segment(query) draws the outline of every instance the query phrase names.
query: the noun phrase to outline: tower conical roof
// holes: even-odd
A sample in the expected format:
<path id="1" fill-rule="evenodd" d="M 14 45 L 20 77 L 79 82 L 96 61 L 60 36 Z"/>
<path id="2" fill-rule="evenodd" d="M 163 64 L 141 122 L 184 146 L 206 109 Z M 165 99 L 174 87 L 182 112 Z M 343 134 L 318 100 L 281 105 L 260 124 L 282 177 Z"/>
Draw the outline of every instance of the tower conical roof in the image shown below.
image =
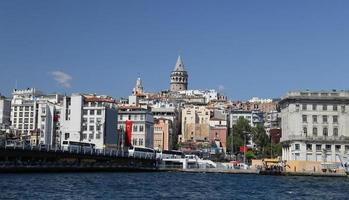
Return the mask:
<path id="1" fill-rule="evenodd" d="M 176 65 L 175 66 L 174 71 L 185 71 L 183 62 L 180 55 L 179 55 L 177 59 Z"/>

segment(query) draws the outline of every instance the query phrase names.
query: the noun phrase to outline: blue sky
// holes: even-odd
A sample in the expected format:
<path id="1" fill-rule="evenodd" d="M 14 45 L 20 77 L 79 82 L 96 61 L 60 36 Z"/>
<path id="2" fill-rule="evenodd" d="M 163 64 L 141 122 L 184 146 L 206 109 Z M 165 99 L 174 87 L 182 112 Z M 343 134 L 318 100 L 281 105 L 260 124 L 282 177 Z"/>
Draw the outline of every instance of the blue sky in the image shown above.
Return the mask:
<path id="1" fill-rule="evenodd" d="M 10 95 L 17 79 L 18 88 L 35 87 L 47 93 L 56 92 L 69 94 L 73 92 L 89 92 L 109 95 L 117 98 L 129 95 L 138 76 L 142 78 L 145 91 L 165 90 L 169 88 L 169 75 L 175 64 L 177 56 L 180 52 L 189 75 L 189 89 L 221 88 L 226 95 L 233 99 L 247 99 L 253 96 L 268 97 L 280 97 L 290 90 L 309 89 L 317 90 L 324 89 L 347 89 L 349 80 L 349 1 L 323 1 L 319 0 L 279 1 L 256 0 L 238 1 L 190 1 L 186 0 L 166 1 L 162 0 L 138 1 L 29 1 L 5 0 L 0 2 L 0 93 Z"/>

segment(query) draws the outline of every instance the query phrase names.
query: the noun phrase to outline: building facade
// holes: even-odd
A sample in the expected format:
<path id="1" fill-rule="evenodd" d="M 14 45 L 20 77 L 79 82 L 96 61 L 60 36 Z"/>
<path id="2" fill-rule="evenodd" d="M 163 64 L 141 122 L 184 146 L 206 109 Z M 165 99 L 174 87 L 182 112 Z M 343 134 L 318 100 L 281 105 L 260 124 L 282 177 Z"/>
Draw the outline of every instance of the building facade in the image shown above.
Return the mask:
<path id="1" fill-rule="evenodd" d="M 37 102 L 37 98 L 43 94 L 34 88 L 28 88 L 21 90 L 15 89 L 12 94 L 13 96 L 11 103 L 11 120 L 12 126 L 20 137 L 22 141 L 31 141 L 31 135 L 34 134 L 38 135 L 37 130 L 37 111 L 38 107 Z M 36 144 L 39 142 L 34 140 L 32 144 Z"/>
<path id="2" fill-rule="evenodd" d="M 122 106 L 124 107 L 119 107 L 118 112 L 118 124 L 119 122 L 118 129 L 121 130 L 125 130 L 126 125 L 126 121 L 132 121 L 132 130 L 131 141 L 133 146 L 138 147 L 144 147 L 153 148 L 154 146 L 154 120 L 152 112 L 146 109 L 138 107 L 130 106 Z"/>
<path id="3" fill-rule="evenodd" d="M 173 142 L 173 125 L 171 120 L 163 118 L 159 118 L 154 120 L 154 149 L 165 150 L 170 150 L 174 148 L 172 146 Z"/>
<path id="4" fill-rule="evenodd" d="M 3 128 L 7 128 L 9 127 L 11 123 L 10 124 L 11 112 L 11 101 L 5 97 L 0 95 L 0 129 Z"/>
<path id="5" fill-rule="evenodd" d="M 300 92 L 290 92 L 280 101 L 282 134 L 281 141 L 283 145 L 282 152 L 282 160 L 302 160 L 328 162 L 333 162 L 338 161 L 336 154 L 346 154 L 349 150 L 349 91 L 322 91 L 318 92 L 312 91 L 302 91 Z"/>
<path id="6" fill-rule="evenodd" d="M 58 149 L 60 146 L 60 123 L 59 121 L 61 109 L 61 104 L 63 97 L 57 94 L 49 95 L 42 96 L 37 99 L 37 122 L 36 126 L 38 130 L 31 135 L 31 143 L 36 145 L 41 144 L 48 145 L 53 148 L 57 147 Z"/>
<path id="7" fill-rule="evenodd" d="M 73 95 L 64 97 L 61 113 L 61 142 L 63 144 L 69 141 L 95 144 L 95 149 L 103 149 L 108 146 L 118 145 L 117 119 L 118 121 L 117 110 L 115 107 L 114 100 L 109 97 L 105 96 L 74 94 Z"/>
<path id="8" fill-rule="evenodd" d="M 182 109 L 182 135 L 178 136 L 180 137 L 179 141 L 184 142 L 190 141 L 199 142 L 208 142 L 209 140 L 210 120 L 210 110 L 203 106 L 202 106 L 189 105 Z"/>

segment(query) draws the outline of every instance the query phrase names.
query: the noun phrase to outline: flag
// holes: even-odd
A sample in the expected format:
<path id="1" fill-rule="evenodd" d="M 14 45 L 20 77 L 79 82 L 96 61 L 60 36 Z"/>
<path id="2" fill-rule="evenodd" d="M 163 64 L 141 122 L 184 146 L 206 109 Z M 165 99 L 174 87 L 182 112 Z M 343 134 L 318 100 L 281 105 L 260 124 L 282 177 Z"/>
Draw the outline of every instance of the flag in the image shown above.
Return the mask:
<path id="1" fill-rule="evenodd" d="M 247 152 L 248 148 L 247 146 L 240 146 L 240 152 Z"/>

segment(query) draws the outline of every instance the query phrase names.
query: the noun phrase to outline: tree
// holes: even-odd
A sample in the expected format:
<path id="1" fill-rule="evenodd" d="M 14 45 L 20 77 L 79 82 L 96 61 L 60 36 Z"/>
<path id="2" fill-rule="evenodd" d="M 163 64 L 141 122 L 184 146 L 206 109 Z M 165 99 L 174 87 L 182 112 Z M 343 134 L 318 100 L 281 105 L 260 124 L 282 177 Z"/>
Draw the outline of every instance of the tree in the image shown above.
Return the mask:
<path id="1" fill-rule="evenodd" d="M 251 135 L 250 134 L 252 129 L 249 123 L 249 121 L 242 117 L 240 117 L 235 125 L 233 125 L 232 131 L 230 135 L 227 140 L 228 147 L 230 151 L 233 144 L 233 151 L 234 153 L 239 151 L 240 146 L 244 146 L 245 144 L 244 145 L 245 140 L 247 142 L 251 137 Z"/>
<path id="2" fill-rule="evenodd" d="M 269 137 L 266 133 L 265 128 L 260 125 L 258 125 L 252 130 L 253 140 L 256 145 L 256 150 L 258 157 L 265 157 L 266 155 L 266 150 L 269 145 L 270 147 L 270 141 Z"/>
<path id="3" fill-rule="evenodd" d="M 245 156 L 248 161 L 249 162 L 251 161 L 249 160 L 256 158 L 256 157 L 253 151 L 247 151 L 245 155 Z"/>

